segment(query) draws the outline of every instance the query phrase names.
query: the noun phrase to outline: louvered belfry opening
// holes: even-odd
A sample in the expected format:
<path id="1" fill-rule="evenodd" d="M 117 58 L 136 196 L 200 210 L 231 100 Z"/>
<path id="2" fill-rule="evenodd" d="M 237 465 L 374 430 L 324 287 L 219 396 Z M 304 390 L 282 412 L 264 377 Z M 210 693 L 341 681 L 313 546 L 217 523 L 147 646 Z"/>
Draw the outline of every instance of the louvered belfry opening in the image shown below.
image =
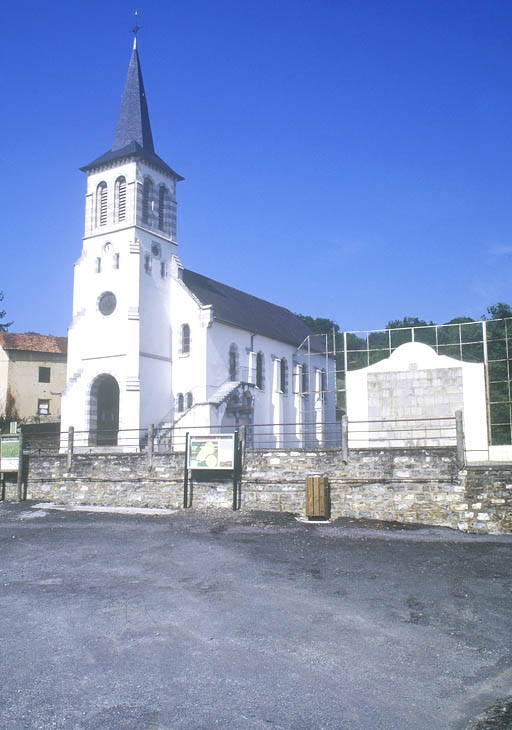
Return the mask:
<path id="1" fill-rule="evenodd" d="M 117 221 L 124 221 L 126 217 L 126 181 L 125 177 L 121 177 L 116 181 L 117 189 L 116 193 L 117 207 Z"/>
<path id="2" fill-rule="evenodd" d="M 144 223 L 149 223 L 150 211 L 150 207 L 152 195 L 153 186 L 151 181 L 148 177 L 144 179 L 143 188 L 142 213 L 142 218 Z"/>
<path id="3" fill-rule="evenodd" d="M 108 200 L 107 185 L 104 181 L 98 185 L 97 192 L 97 225 L 102 226 L 107 224 L 107 206 Z"/>
<path id="4" fill-rule="evenodd" d="M 164 185 L 160 185 L 159 190 L 159 197 L 158 220 L 158 228 L 163 231 L 165 228 L 165 209 L 167 202 L 168 193 L 167 189 Z"/>

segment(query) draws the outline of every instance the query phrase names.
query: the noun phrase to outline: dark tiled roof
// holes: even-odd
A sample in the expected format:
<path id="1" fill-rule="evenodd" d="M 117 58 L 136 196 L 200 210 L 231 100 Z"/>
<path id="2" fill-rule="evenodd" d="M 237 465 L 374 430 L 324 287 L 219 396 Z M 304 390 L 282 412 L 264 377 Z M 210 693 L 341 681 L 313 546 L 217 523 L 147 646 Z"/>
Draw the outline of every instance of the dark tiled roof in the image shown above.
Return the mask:
<path id="1" fill-rule="evenodd" d="M 0 345 L 6 350 L 12 350 L 29 351 L 45 353 L 67 354 L 67 338 L 50 335 L 43 335 L 35 333 L 26 334 L 5 332 L 7 333 L 0 333 Z"/>
<path id="2" fill-rule="evenodd" d="M 171 168 L 155 153 L 145 92 L 138 54 L 134 47 L 130 60 L 113 144 L 111 149 L 90 163 L 81 168 L 84 172 L 126 158 L 142 159 L 179 180 L 184 179 Z"/>
<path id="3" fill-rule="evenodd" d="M 160 158 L 156 153 L 145 151 L 137 142 L 133 141 L 123 148 L 109 151 L 97 158 L 92 162 L 80 168 L 82 171 L 87 172 L 95 168 L 126 158 L 142 159 L 155 166 L 159 169 L 169 174 L 179 181 L 185 179 L 177 173 Z"/>
<path id="4" fill-rule="evenodd" d="M 113 151 L 126 147 L 130 142 L 135 141 L 147 152 L 154 153 L 154 148 L 148 109 L 140 65 L 137 49 L 134 48 L 131 55 L 116 130 L 112 147 Z"/>
<path id="5" fill-rule="evenodd" d="M 236 326 L 252 333 L 263 335 L 276 340 L 299 346 L 307 336 L 312 334 L 311 330 L 296 316 L 289 310 L 191 271 L 184 269 L 183 274 L 183 282 L 202 304 L 212 306 L 215 320 Z"/>

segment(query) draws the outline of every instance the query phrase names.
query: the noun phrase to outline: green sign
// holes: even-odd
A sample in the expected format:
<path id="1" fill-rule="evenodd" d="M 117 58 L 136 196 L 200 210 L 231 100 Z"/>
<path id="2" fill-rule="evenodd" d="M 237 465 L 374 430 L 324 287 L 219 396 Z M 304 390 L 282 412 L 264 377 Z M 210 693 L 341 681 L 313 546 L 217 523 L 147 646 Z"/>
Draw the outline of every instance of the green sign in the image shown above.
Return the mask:
<path id="1" fill-rule="evenodd" d="M 234 469 L 234 434 L 227 435 L 216 435 L 194 436 L 190 437 L 189 442 L 188 467 L 191 469 Z"/>
<path id="2" fill-rule="evenodd" d="M 0 438 L 0 472 L 18 472 L 19 437 L 17 436 L 5 436 Z"/>

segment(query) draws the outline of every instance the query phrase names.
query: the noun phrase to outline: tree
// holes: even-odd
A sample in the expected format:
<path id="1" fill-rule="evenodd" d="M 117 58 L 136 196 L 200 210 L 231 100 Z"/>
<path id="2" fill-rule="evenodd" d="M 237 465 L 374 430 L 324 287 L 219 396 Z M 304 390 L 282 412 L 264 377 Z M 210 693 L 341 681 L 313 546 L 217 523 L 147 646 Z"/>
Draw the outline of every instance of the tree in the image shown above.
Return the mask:
<path id="1" fill-rule="evenodd" d="M 453 324 L 465 324 L 474 322 L 475 320 L 469 317 L 461 316 L 460 317 L 456 317 L 445 323 L 446 324 L 448 325 Z"/>
<path id="2" fill-rule="evenodd" d="M 296 314 L 297 317 L 302 321 L 316 334 L 330 334 L 334 331 L 338 334 L 340 329 L 338 324 L 331 319 L 319 317 L 318 318 L 314 318 L 308 315 Z"/>
<path id="3" fill-rule="evenodd" d="M 503 319 L 512 317 L 512 308 L 508 304 L 501 302 L 488 306 L 486 312 L 488 314 L 483 314 L 482 317 L 483 320 Z"/>
<path id="4" fill-rule="evenodd" d="M 2 322 L 0 321 L 0 332 L 5 332 L 7 331 L 9 327 L 14 322 Z M 1 321 L 5 316 L 7 311 L 3 310 L 1 311 L 0 312 L 0 319 Z M 0 290 L 0 303 L 4 298 L 4 294 Z"/>
<path id="5" fill-rule="evenodd" d="M 412 317 L 408 316 L 401 319 L 393 320 L 389 321 L 385 326 L 385 329 L 407 328 L 414 327 L 427 326 L 431 326 L 435 324 L 432 321 L 428 322 L 417 317 Z"/>

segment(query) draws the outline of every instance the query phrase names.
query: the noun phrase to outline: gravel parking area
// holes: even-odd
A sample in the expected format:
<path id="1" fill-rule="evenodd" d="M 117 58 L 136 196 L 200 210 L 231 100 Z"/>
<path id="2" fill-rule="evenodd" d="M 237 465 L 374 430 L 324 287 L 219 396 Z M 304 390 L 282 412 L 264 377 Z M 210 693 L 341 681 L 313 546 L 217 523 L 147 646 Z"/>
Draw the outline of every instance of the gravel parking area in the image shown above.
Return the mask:
<path id="1" fill-rule="evenodd" d="M 326 525 L 303 524 L 289 514 L 191 511 L 166 514 L 120 514 L 38 509 L 27 503 L 0 503 L 0 727 L 9 730 L 264 730 L 510 730 L 512 726 L 512 536 L 472 536 L 441 528 L 341 520 Z"/>

